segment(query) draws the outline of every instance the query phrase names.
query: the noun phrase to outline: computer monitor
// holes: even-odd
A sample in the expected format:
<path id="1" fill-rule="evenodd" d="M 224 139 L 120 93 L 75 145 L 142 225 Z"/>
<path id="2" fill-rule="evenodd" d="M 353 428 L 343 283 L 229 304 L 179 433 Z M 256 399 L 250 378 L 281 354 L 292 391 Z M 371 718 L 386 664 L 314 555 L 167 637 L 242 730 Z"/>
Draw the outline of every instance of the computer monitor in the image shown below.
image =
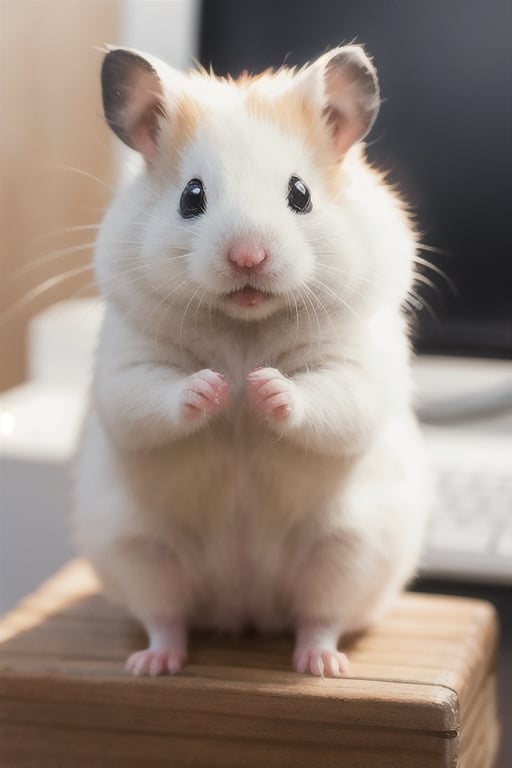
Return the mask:
<path id="1" fill-rule="evenodd" d="M 360 42 L 374 58 L 380 77 L 383 101 L 380 115 L 368 139 L 368 158 L 379 168 L 387 169 L 415 210 L 425 249 L 417 254 L 432 263 L 434 269 L 422 266 L 423 281 L 416 285 L 423 307 L 416 308 L 416 345 L 419 351 L 510 358 L 512 347 L 512 30 L 512 2 L 506 0 L 260 0 L 203 0 L 200 46 L 200 61 L 220 74 L 236 74 L 245 69 L 256 72 L 270 66 L 300 64 L 341 43 Z"/>

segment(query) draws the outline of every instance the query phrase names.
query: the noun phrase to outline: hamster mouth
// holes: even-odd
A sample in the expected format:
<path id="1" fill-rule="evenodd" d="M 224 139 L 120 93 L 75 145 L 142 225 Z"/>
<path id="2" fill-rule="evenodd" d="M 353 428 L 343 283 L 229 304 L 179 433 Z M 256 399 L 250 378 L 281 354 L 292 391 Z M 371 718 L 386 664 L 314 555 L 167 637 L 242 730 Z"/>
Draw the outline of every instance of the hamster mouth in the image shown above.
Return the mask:
<path id="1" fill-rule="evenodd" d="M 262 303 L 271 298 L 271 294 L 249 286 L 247 286 L 242 289 L 231 292 L 227 295 L 227 298 L 234 303 L 241 307 L 250 308 L 260 306 Z"/>

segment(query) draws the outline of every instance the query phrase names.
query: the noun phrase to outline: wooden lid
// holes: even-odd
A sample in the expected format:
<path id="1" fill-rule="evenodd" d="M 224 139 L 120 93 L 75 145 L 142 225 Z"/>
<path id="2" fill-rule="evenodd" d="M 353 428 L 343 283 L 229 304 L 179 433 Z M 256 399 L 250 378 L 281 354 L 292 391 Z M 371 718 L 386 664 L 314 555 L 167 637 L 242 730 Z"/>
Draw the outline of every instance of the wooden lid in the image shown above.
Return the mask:
<path id="1" fill-rule="evenodd" d="M 150 751 L 137 758 L 152 766 L 148 754 L 158 755 L 170 738 L 178 760 L 167 765 L 201 765 L 200 761 L 187 762 L 192 743 L 209 756 L 208 766 L 311 765 L 321 749 L 322 765 L 340 765 L 340 754 L 350 754 L 349 766 L 384 766 L 387 752 L 392 768 L 452 765 L 459 751 L 459 735 L 466 721 L 474 720 L 475 701 L 486 686 L 494 661 L 498 627 L 492 606 L 482 601 L 406 593 L 380 625 L 345 644 L 352 665 L 350 676 L 339 680 L 324 680 L 296 674 L 291 668 L 292 638 L 275 637 L 228 638 L 209 635 L 193 636 L 188 667 L 174 678 L 132 679 L 123 671 L 124 661 L 130 652 L 144 646 L 144 636 L 135 623 L 99 595 L 95 577 L 85 562 L 76 560 L 0 621 L 0 697 L 8 701 L 13 722 L 27 717 L 45 732 L 58 722 L 60 739 L 85 728 L 95 736 L 122 732 L 127 766 L 138 751 L 131 737 L 138 733 Z M 250 742 L 251 758 L 243 745 Z M 425 755 L 426 762 L 417 762 L 420 753 Z"/>

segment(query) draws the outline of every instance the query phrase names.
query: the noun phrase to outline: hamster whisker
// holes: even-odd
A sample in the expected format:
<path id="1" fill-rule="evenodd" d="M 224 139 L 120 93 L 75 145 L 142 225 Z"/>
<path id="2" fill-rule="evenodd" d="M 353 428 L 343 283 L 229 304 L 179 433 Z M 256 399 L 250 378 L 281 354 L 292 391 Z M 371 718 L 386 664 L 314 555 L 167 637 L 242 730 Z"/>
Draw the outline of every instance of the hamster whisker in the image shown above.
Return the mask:
<path id="1" fill-rule="evenodd" d="M 211 330 L 213 334 L 215 330 L 214 328 L 212 312 L 213 312 L 213 300 L 214 296 L 213 292 L 209 292 L 208 295 L 208 317 L 210 330 Z"/>
<path id="2" fill-rule="evenodd" d="M 442 249 L 418 242 L 415 246 L 420 250 L 430 252 L 443 256 L 449 256 L 448 252 Z"/>
<path id="3" fill-rule="evenodd" d="M 129 281 L 131 285 L 144 280 L 144 275 L 140 273 L 139 267 L 129 268 L 123 271 L 123 277 L 129 276 L 127 282 Z M 82 286 L 71 294 L 69 298 L 76 299 L 94 288 L 95 290 L 99 287 L 96 279 L 94 279 Z M 103 303 L 103 297 L 108 298 L 115 290 L 106 288 L 102 291 L 102 295 L 98 296 L 97 303 Z M 135 273 L 134 277 L 130 276 L 131 273 Z"/>
<path id="4" fill-rule="evenodd" d="M 299 309 L 297 299 L 292 291 L 286 291 L 284 295 L 287 311 L 287 317 L 290 318 L 290 310 L 292 310 L 291 301 L 293 299 L 294 310 L 292 313 L 295 318 L 295 328 L 294 351 L 297 347 L 299 335 L 300 320 L 299 319 Z"/>
<path id="5" fill-rule="evenodd" d="M 210 298 L 211 292 L 212 291 L 205 291 L 203 290 L 202 294 L 196 308 L 195 316 L 198 320 L 199 316 L 200 309 L 205 299 Z"/>
<path id="6" fill-rule="evenodd" d="M 425 285 L 431 289 L 440 296 L 441 294 L 439 287 L 423 274 L 415 272 L 413 272 L 413 277 L 414 281 Z"/>
<path id="7" fill-rule="evenodd" d="M 74 299 L 79 298 L 88 292 L 94 289 L 98 288 L 96 280 L 91 280 L 80 288 L 75 291 L 70 295 L 69 299 Z M 103 300 L 101 296 L 97 296 L 97 303 L 103 303 Z"/>
<path id="8" fill-rule="evenodd" d="M 441 325 L 438 317 L 435 313 L 432 307 L 426 299 L 418 294 L 412 289 L 408 293 L 405 300 L 409 305 L 412 303 L 412 305 L 417 312 L 421 311 L 425 309 L 439 328 Z"/>
<path id="9" fill-rule="evenodd" d="M 322 284 L 324 290 L 332 297 L 334 301 L 342 301 L 345 307 L 349 308 L 354 314 L 357 319 L 360 319 L 353 309 L 349 303 L 344 300 L 342 300 L 338 293 L 333 290 L 331 286 L 322 281 L 318 281 Z M 374 287 L 378 288 L 380 287 L 378 282 L 374 280 L 367 280 L 358 277 L 358 281 L 364 282 Z M 356 296 L 360 297 L 364 297 L 365 295 L 363 292 L 359 291 L 352 287 L 350 289 L 352 293 Z M 351 273 L 345 273 L 349 275 Z"/>
<path id="10" fill-rule="evenodd" d="M 300 312 L 297 298 L 293 292 L 292 295 L 295 309 L 296 321 L 295 346 L 296 349 L 299 341 L 300 331 Z"/>
<path id="11" fill-rule="evenodd" d="M 179 342 L 182 356 L 184 352 L 183 345 L 183 335 L 185 319 L 188 311 L 190 307 L 198 293 L 200 293 L 200 289 L 196 289 L 189 299 L 187 303 L 181 319 L 179 334 Z"/>
<path id="12" fill-rule="evenodd" d="M 319 304 L 320 303 L 314 291 L 306 284 L 302 288 L 307 292 L 302 295 L 309 325 L 311 326 L 310 316 L 308 306 L 311 307 L 316 323 L 318 336 L 318 340 L 321 341 L 322 337 L 322 328 L 319 316 L 317 312 L 315 304 Z"/>
<path id="13" fill-rule="evenodd" d="M 160 339 L 160 333 L 161 325 L 165 315 L 165 311 L 171 306 L 173 301 L 184 289 L 191 282 L 191 278 L 187 278 L 178 285 L 174 287 L 170 292 L 166 294 L 158 304 L 150 312 L 145 324 L 144 331 L 157 315 L 160 311 L 155 337 L 156 337 L 157 347 Z M 162 287 L 163 288 L 174 280 L 175 280 L 175 277 L 171 277 Z"/>
<path id="14" fill-rule="evenodd" d="M 36 257 L 27 263 L 13 270 L 9 276 L 9 279 L 16 280 L 28 274 L 39 267 L 66 256 L 70 256 L 79 253 L 90 250 L 94 248 L 95 243 L 85 243 L 83 244 L 71 246 Z"/>
<path id="15" fill-rule="evenodd" d="M 413 262 L 435 273 L 444 279 L 451 291 L 454 296 L 458 296 L 459 292 L 455 284 L 447 274 L 442 270 L 438 267 L 422 257 L 416 256 Z"/>
<path id="16" fill-rule="evenodd" d="M 115 194 L 116 189 L 104 180 L 93 174 L 83 169 L 69 165 L 56 165 L 52 166 L 48 166 L 46 170 L 55 171 L 62 171 L 74 173 L 95 182 L 113 194 Z M 118 158 L 131 173 L 132 169 L 126 158 L 121 158 L 118 152 Z M 152 191 L 147 185 L 144 185 L 145 189 Z"/>
<path id="17" fill-rule="evenodd" d="M 91 242 L 83 243 L 70 246 L 37 256 L 25 264 L 11 271 L 8 279 L 13 281 L 18 280 L 41 267 L 61 259 L 80 253 L 94 250 L 97 242 L 93 241 Z M 106 244 L 117 245 L 139 245 L 139 241 L 125 240 L 108 241 Z M 144 247 L 161 247 L 162 243 L 144 243 Z M 185 255 L 178 255 L 168 258 L 171 260 L 183 259 Z M 124 257 L 111 259 L 112 263 L 124 261 Z"/>
<path id="18" fill-rule="evenodd" d="M 166 241 L 153 242 L 149 242 L 138 240 L 115 240 L 107 241 L 103 240 L 101 244 L 112 245 L 133 245 L 137 246 L 141 249 L 148 247 L 151 248 L 172 248 L 172 250 L 180 250 L 187 254 L 191 252 L 186 248 L 180 248 Z"/>
<path id="19" fill-rule="evenodd" d="M 96 223 L 92 223 L 59 228 L 42 233 L 35 238 L 35 242 L 38 242 L 61 236 L 65 234 L 74 233 L 85 231 L 98 230 L 101 226 L 101 221 Z"/>
<path id="20" fill-rule="evenodd" d="M 417 315 L 415 314 L 423 309 L 423 305 L 419 299 L 415 296 L 409 294 L 403 299 L 404 307 L 405 311 L 409 314 L 413 315 L 416 320 Z"/>
<path id="21" fill-rule="evenodd" d="M 360 317 L 350 304 L 333 291 L 332 288 L 317 278 L 311 278 L 310 280 L 313 284 L 317 285 L 320 289 L 333 299 L 334 303 L 341 304 L 352 313 L 357 320 L 361 321 Z"/>
<path id="22" fill-rule="evenodd" d="M 45 170 L 58 171 L 65 171 L 77 174 L 95 182 L 114 195 L 116 189 L 103 180 L 91 173 L 82 169 L 72 166 L 57 165 L 55 166 L 48 166 Z M 132 210 L 135 210 L 161 224 L 167 224 L 164 220 L 160 219 L 152 212 L 140 205 L 131 202 L 127 203 Z M 144 188 L 155 196 L 157 194 L 155 190 L 144 184 Z"/>
<path id="23" fill-rule="evenodd" d="M 319 307 L 322 311 L 324 316 L 329 322 L 334 332 L 336 332 L 336 324 L 332 315 L 332 314 L 323 302 L 316 292 L 309 288 L 311 294 L 315 302 Z"/>
<path id="24" fill-rule="evenodd" d="M 146 295 L 143 289 L 146 283 L 146 278 L 144 274 L 139 272 L 137 275 L 137 270 L 132 270 L 135 274 L 129 277 L 126 284 L 133 288 L 140 284 L 141 286 L 140 292 L 138 296 L 138 300 L 135 303 L 131 304 L 124 310 L 119 307 L 117 309 L 125 319 L 129 317 L 130 312 L 138 308 L 142 302 L 146 299 Z M 116 295 L 116 286 L 108 288 L 101 286 L 101 294 L 107 300 Z"/>
<path id="25" fill-rule="evenodd" d="M 54 287 L 72 278 L 92 269 L 92 265 L 88 264 L 70 269 L 65 272 L 47 279 L 34 288 L 25 293 L 21 298 L 9 307 L 0 316 L 0 322 L 4 324 L 14 317 L 30 303 Z"/>
<path id="26" fill-rule="evenodd" d="M 170 306 L 183 292 L 189 286 L 191 282 L 190 278 L 183 281 L 172 291 L 165 297 L 164 303 Z M 160 332 L 162 321 L 164 317 L 164 311 L 162 310 L 160 314 L 159 320 L 156 333 L 156 340 L 158 346 L 160 339 Z M 182 343 L 180 337 L 180 344 L 182 349 Z M 162 302 L 158 305 L 161 306 Z M 189 306 L 187 303 L 187 308 Z M 182 351 L 183 354 L 183 348 Z"/>
<path id="27" fill-rule="evenodd" d="M 345 277 L 353 277 L 352 273 L 347 270 L 344 270 L 336 266 L 322 262 L 317 262 L 319 267 L 328 269 L 341 275 Z M 360 276 L 358 278 L 358 282 L 363 282 L 373 286 L 378 286 L 378 282 L 374 280 Z"/>
<path id="28" fill-rule="evenodd" d="M 89 172 L 74 166 L 62 165 L 54 165 L 52 166 L 48 166 L 43 170 L 52 171 L 62 171 L 75 173 L 95 182 L 113 194 L 115 193 L 115 188 L 110 185 L 102 179 Z"/>

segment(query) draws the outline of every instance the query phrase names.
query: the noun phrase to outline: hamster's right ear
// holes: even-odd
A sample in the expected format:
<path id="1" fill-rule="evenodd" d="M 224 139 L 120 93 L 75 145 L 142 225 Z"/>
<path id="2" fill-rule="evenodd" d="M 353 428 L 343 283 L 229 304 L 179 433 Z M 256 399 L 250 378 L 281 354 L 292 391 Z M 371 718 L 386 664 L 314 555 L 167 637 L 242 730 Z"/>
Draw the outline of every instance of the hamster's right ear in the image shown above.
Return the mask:
<path id="1" fill-rule="evenodd" d="M 336 48 L 323 55 L 296 76 L 296 80 L 299 91 L 317 114 L 321 115 L 329 130 L 332 148 L 337 159 L 341 158 L 354 143 L 364 138 L 372 127 L 380 105 L 379 86 L 376 72 L 371 61 L 360 45 L 350 45 Z"/>
<path id="2" fill-rule="evenodd" d="M 124 49 L 112 49 L 104 58 L 101 74 L 103 105 L 106 120 L 116 135 L 128 146 L 142 153 L 149 165 L 155 159 L 160 120 L 166 117 L 165 98 L 162 76 L 171 71 L 169 67 L 153 57 L 147 57 L 136 51 Z"/>

